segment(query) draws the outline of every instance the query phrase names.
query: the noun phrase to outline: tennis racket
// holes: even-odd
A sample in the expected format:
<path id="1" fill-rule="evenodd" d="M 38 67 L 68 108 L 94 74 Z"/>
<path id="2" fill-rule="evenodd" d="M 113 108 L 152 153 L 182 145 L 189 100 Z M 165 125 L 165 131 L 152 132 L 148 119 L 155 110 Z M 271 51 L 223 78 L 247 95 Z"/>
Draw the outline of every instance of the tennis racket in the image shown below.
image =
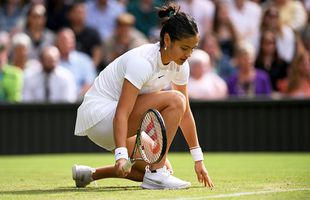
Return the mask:
<path id="1" fill-rule="evenodd" d="M 149 109 L 145 114 L 142 120 L 140 128 L 137 132 L 135 144 L 133 151 L 130 157 L 122 169 L 126 172 L 133 166 L 136 161 L 144 161 L 149 164 L 159 163 L 163 157 L 166 151 L 167 145 L 167 139 L 165 126 L 164 121 L 159 111 L 155 109 Z M 134 157 L 138 149 L 140 156 L 135 158 Z"/>

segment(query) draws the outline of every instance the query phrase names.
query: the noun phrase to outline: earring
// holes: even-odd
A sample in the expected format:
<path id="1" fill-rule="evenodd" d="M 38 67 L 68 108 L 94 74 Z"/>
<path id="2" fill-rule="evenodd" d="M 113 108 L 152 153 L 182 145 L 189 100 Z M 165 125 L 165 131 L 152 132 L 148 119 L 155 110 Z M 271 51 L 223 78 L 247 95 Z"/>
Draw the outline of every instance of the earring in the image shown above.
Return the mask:
<path id="1" fill-rule="evenodd" d="M 164 50 L 167 50 L 167 47 L 165 45 Z"/>

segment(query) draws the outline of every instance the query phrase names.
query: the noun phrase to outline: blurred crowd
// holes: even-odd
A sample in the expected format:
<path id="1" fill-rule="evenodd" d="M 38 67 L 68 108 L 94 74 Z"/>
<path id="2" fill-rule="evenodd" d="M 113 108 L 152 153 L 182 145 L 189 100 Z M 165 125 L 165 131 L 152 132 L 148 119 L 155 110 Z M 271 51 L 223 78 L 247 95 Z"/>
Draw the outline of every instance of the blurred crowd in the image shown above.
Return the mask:
<path id="1" fill-rule="evenodd" d="M 160 22 L 155 8 L 165 4 L 166 0 L 20 0 L 2 0 L 0 4 L 0 102 L 67 102 L 72 103 L 80 101 L 93 82 L 96 77 L 107 64 L 125 52 L 133 48 L 151 42 L 159 41 Z M 191 70 L 188 87 L 190 98 L 204 100 L 224 99 L 229 97 L 246 98 L 256 98 L 260 97 L 275 98 L 310 98 L 310 0 L 176 0 L 181 10 L 193 16 L 197 23 L 200 34 L 199 46 L 193 52 L 189 60 Z"/>

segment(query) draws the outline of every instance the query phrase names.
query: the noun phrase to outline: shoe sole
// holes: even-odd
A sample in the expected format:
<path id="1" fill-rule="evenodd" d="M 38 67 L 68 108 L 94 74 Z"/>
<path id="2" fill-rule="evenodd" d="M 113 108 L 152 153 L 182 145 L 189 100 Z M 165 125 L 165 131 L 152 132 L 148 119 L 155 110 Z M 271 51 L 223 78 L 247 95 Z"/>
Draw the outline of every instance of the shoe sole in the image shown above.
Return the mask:
<path id="1" fill-rule="evenodd" d="M 177 187 L 168 187 L 162 186 L 144 181 L 140 186 L 141 187 L 144 189 L 157 190 L 172 190 L 183 189 L 187 189 L 192 185 L 189 183 L 185 185 L 181 185 Z"/>

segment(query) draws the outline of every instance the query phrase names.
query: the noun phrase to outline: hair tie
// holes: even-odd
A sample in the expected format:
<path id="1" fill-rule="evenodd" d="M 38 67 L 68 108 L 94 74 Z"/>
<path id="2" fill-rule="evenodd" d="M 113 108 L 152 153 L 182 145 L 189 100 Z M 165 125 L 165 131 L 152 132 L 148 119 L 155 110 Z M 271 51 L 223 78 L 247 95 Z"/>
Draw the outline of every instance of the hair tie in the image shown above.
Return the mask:
<path id="1" fill-rule="evenodd" d="M 174 14 L 175 16 L 175 11 L 173 10 L 171 10 L 168 15 L 169 18 L 173 16 Z"/>

